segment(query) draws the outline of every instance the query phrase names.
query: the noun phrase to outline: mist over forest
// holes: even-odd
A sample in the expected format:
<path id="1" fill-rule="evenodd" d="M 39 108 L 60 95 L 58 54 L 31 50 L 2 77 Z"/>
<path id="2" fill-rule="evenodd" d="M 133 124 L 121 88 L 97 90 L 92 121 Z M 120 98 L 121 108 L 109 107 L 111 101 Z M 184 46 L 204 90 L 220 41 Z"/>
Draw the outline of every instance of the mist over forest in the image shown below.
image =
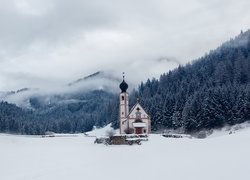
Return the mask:
<path id="1" fill-rule="evenodd" d="M 151 117 L 153 131 L 168 129 L 179 129 L 180 131 L 189 133 L 202 130 L 208 130 L 222 127 L 226 125 L 232 125 L 250 120 L 250 31 L 242 32 L 236 37 L 226 42 L 219 47 L 200 58 L 185 65 L 181 65 L 177 68 L 169 71 L 161 75 L 159 79 L 149 79 L 138 86 L 134 86 L 130 87 L 130 105 L 132 106 L 138 97 Z M 6 102 L 1 102 L 0 115 L 0 132 L 27 134 L 43 134 L 47 131 L 51 131 L 59 133 L 72 133 L 89 131 L 95 126 L 100 127 L 112 123 L 112 127 L 118 127 L 118 116 L 119 106 L 118 98 L 120 78 L 108 73 L 99 71 L 91 75 L 81 78 L 64 86 L 61 90 L 43 93 L 28 88 L 13 92 L 2 92 L 1 97 Z"/>

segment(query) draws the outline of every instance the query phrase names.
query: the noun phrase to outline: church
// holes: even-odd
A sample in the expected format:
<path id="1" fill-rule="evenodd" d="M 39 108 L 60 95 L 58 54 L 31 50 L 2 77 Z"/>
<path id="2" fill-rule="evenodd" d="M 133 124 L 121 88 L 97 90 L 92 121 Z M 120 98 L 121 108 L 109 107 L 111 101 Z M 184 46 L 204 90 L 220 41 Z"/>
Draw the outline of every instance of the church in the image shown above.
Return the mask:
<path id="1" fill-rule="evenodd" d="M 151 122 L 150 117 L 142 107 L 139 102 L 139 101 L 133 106 L 131 110 L 129 110 L 129 95 L 127 91 L 128 87 L 128 85 L 125 81 L 124 77 L 123 75 L 123 80 L 120 86 L 121 91 L 119 100 L 120 102 L 119 121 L 120 119 L 120 134 L 149 134 L 151 131 Z"/>

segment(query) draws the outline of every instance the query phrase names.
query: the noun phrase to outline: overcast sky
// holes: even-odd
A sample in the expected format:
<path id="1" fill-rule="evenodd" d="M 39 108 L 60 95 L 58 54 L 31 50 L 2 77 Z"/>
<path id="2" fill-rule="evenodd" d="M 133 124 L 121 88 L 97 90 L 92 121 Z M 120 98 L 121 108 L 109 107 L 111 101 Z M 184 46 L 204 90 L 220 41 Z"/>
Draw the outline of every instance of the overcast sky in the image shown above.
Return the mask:
<path id="1" fill-rule="evenodd" d="M 137 83 L 148 78 L 157 77 L 162 73 L 174 68 L 180 64 L 184 64 L 203 55 L 210 50 L 215 48 L 225 41 L 250 28 L 250 0 L 244 0 L 137 0 L 22 0 L 0 0 L 0 90 L 14 90 L 25 87 L 40 88 L 48 88 L 65 84 L 92 73 L 101 70 L 121 76 L 124 70 L 129 82 Z"/>

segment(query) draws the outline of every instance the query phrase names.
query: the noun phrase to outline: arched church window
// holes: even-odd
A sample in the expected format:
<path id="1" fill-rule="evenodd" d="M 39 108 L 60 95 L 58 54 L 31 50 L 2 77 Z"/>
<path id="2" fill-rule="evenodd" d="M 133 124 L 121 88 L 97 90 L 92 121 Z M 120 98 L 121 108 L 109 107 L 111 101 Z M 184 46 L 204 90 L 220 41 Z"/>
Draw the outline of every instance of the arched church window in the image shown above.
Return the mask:
<path id="1" fill-rule="evenodd" d="M 124 100 L 124 96 L 122 96 L 122 100 Z"/>

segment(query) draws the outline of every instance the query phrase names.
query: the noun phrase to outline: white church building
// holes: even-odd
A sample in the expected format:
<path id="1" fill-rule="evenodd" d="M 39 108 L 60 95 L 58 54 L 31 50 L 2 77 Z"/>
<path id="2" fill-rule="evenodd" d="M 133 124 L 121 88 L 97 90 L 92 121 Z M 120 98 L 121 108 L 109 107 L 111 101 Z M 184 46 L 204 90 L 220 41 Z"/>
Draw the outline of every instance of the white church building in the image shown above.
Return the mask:
<path id="1" fill-rule="evenodd" d="M 128 85 L 125 81 L 123 75 L 123 80 L 120 86 L 121 91 L 120 96 L 120 109 L 119 113 L 120 125 L 120 134 L 147 134 L 151 132 L 151 121 L 149 116 L 139 103 L 139 101 L 133 106 L 131 110 L 129 110 L 129 94 L 127 93 Z"/>

